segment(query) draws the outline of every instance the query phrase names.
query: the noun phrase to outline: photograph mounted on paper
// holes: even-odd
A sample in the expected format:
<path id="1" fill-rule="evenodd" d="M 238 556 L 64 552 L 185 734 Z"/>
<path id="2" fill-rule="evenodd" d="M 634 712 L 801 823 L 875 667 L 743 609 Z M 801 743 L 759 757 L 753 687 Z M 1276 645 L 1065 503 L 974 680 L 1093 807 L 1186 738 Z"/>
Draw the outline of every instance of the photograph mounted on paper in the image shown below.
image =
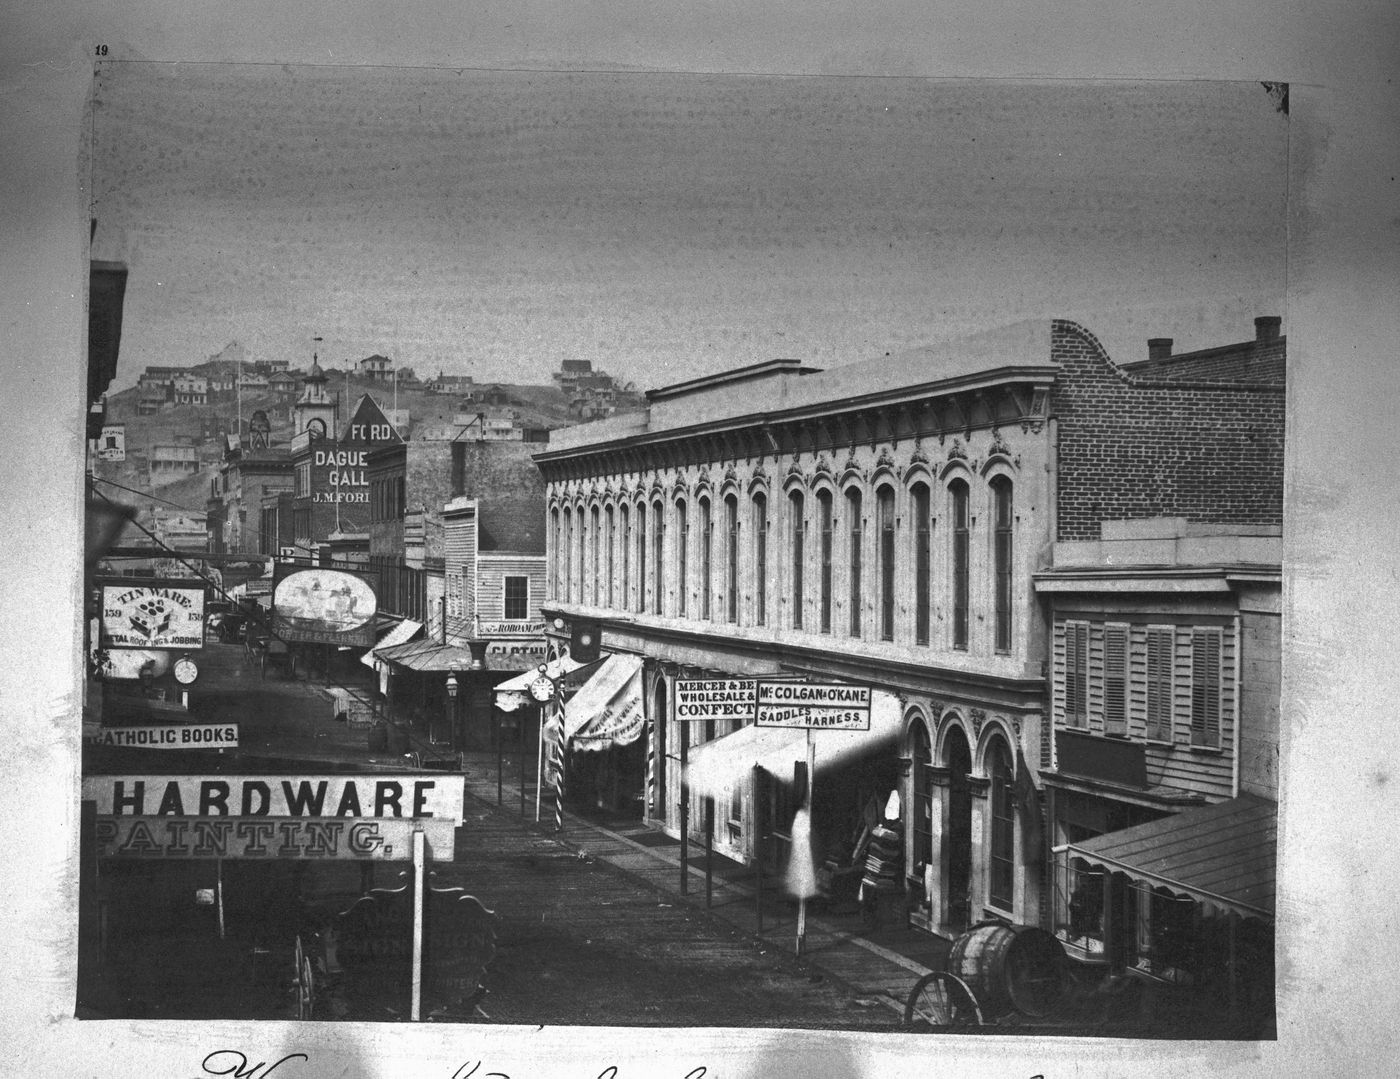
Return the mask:
<path id="1" fill-rule="evenodd" d="M 84 605 L 82 888 L 77 1013 L 87 1019 L 300 1019 L 626 1027 L 750 1027 L 1180 1039 L 1275 1038 L 1275 904 L 1288 352 L 1285 257 L 1297 144 L 1283 82 L 997 81 L 127 62 L 98 62 L 85 126 L 90 221 L 87 572 Z"/>

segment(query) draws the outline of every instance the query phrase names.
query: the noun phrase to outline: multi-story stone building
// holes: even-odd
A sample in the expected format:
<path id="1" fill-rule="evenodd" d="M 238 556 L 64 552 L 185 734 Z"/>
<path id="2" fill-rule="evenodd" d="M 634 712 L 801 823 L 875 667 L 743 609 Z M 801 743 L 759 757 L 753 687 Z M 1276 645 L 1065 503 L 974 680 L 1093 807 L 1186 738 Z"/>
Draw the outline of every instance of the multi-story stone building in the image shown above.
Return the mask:
<path id="1" fill-rule="evenodd" d="M 644 817 L 674 835 L 681 829 L 681 739 L 692 758 L 734 758 L 733 789 L 719 794 L 714 845 L 744 862 L 771 857 L 791 817 L 792 746 L 735 722 L 679 722 L 673 708 L 678 678 L 782 676 L 862 684 L 897 702 L 897 718 L 825 764 L 819 751 L 813 792 L 819 859 L 838 870 L 850 864 L 861 818 L 897 791 L 905 849 L 899 881 L 913 924 L 948 934 L 989 915 L 1039 925 L 1050 918 L 1053 879 L 1044 799 L 1057 754 L 1049 720 L 1052 643 L 1034 575 L 1051 567 L 1055 541 L 1098 538 L 1101 522 L 1181 515 L 1220 526 L 1258 521 L 1261 507 L 1281 508 L 1272 486 L 1281 476 L 1283 395 L 1277 383 L 1193 381 L 1131 375 L 1112 364 L 1090 332 L 1066 321 L 1007 329 L 827 372 L 780 360 L 649 392 L 646 410 L 560 431 L 538 461 L 549 496 L 549 620 L 601 622 L 605 649 L 644 656 L 649 752 L 624 766 L 637 769 Z"/>

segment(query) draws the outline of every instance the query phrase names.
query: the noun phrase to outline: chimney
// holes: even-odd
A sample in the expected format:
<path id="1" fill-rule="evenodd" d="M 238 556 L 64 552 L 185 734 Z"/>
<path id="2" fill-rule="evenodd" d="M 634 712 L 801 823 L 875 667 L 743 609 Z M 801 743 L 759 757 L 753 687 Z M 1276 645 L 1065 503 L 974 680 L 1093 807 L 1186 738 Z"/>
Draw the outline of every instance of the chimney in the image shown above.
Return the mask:
<path id="1" fill-rule="evenodd" d="M 1254 319 L 1256 331 L 1256 341 L 1260 343 L 1268 343 L 1278 340 L 1280 334 L 1281 316 L 1261 316 Z"/>
<path id="2" fill-rule="evenodd" d="M 1170 357 L 1173 343 L 1173 338 L 1153 338 L 1148 340 L 1148 360 L 1162 360 Z"/>

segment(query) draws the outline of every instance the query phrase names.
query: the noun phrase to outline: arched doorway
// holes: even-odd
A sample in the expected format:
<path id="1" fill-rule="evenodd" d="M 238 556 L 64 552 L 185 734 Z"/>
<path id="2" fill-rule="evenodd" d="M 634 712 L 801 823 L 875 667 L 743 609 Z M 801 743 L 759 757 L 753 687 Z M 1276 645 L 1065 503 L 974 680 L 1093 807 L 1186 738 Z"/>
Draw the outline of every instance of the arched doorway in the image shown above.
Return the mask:
<path id="1" fill-rule="evenodd" d="M 931 923 L 933 911 L 938 902 L 936 878 L 925 871 L 939 855 L 935 847 L 936 824 L 941 825 L 934 817 L 938 801 L 935 795 L 932 743 L 928 727 L 920 716 L 910 722 L 908 742 L 908 756 L 911 762 L 911 789 L 907 813 L 910 848 L 909 864 L 916 894 L 910 912 L 926 927 Z"/>
<path id="2" fill-rule="evenodd" d="M 960 726 L 952 726 L 945 736 L 943 750 L 944 765 L 949 771 L 947 810 L 947 825 L 942 855 L 944 859 L 944 886 L 943 907 L 946 923 L 951 929 L 962 930 L 971 923 L 972 817 L 972 794 L 969 780 L 972 767 L 971 748 Z"/>
<path id="3" fill-rule="evenodd" d="M 667 743 L 668 709 L 666 678 L 658 672 L 655 683 L 651 716 L 652 762 L 648 770 L 654 780 L 654 790 L 650 792 L 648 814 L 653 819 L 666 820 L 668 803 L 666 795 L 669 764 L 666 754 Z"/>

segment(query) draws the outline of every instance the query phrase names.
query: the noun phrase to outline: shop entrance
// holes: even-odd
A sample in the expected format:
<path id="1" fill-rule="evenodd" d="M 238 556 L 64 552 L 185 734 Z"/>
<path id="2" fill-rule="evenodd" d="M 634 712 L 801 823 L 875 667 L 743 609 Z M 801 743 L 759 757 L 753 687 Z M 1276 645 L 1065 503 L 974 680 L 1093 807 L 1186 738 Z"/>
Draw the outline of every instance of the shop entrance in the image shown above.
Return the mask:
<path id="1" fill-rule="evenodd" d="M 958 727 L 948 730 L 944 746 L 944 761 L 949 773 L 947 832 L 943 851 L 945 888 L 943 906 L 948 927 L 959 931 L 969 926 L 971 913 L 972 819 L 972 799 L 969 781 L 972 764 L 970 748 L 965 736 Z"/>

